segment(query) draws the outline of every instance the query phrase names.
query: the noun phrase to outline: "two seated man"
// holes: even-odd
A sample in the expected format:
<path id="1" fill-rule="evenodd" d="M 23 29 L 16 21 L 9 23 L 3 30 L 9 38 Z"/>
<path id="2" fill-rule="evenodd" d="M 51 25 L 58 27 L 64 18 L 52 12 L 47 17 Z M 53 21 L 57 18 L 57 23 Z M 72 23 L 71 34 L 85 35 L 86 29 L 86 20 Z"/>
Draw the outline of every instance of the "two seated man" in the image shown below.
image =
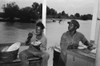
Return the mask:
<path id="1" fill-rule="evenodd" d="M 44 51 L 46 51 L 47 41 L 47 40 L 44 34 L 43 33 L 44 28 L 45 28 L 43 24 L 40 22 L 38 22 L 35 27 L 36 27 L 35 31 L 34 31 L 30 33 L 29 34 L 27 39 L 26 44 L 29 44 L 29 48 L 28 49 L 23 51 L 19 54 L 19 58 L 20 58 L 22 62 L 22 66 L 29 66 L 29 62 L 27 58 L 33 56 L 34 55 L 40 57 L 42 57 L 42 66 L 47 66 L 49 57 L 49 54 Z M 80 41 L 85 45 L 88 46 L 89 51 L 91 48 L 92 50 L 92 44 L 90 44 L 83 34 L 77 31 L 76 30 L 80 27 L 80 23 L 79 25 L 78 21 L 74 20 L 70 20 L 72 21 L 67 23 L 69 24 L 68 28 L 68 31 L 64 33 L 63 34 L 61 38 L 60 45 L 61 51 L 61 55 L 60 55 L 62 59 L 65 63 L 65 65 L 67 65 L 66 62 L 66 58 L 67 58 L 66 54 L 67 54 L 66 50 L 69 49 L 77 49 Z"/>

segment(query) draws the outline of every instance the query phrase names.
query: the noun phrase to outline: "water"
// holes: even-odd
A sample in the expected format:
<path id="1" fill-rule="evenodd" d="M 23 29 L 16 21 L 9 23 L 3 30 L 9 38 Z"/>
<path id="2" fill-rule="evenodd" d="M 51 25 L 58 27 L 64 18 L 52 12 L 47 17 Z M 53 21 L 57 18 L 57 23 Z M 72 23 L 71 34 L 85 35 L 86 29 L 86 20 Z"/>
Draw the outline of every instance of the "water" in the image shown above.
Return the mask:
<path id="1" fill-rule="evenodd" d="M 34 28 L 34 24 L 30 23 L 17 23 L 17 22 L 13 24 L 10 23 L 0 22 L 0 43 L 11 43 L 20 41 L 21 42 L 25 42 L 25 41 L 27 37 L 28 32 L 32 31 Z"/>
<path id="2" fill-rule="evenodd" d="M 7 43 L 11 42 L 9 43 L 20 41 L 21 42 L 25 42 L 26 38 L 27 38 L 27 34 L 34 29 L 34 24 L 32 23 L 17 23 L 17 22 L 13 24 L 10 23 L 0 22 L 0 43 Z M 46 34 L 48 41 L 48 46 L 51 46 L 56 44 L 56 45 L 60 43 L 60 39 L 62 34 L 68 30 L 67 26 L 68 28 L 68 26 L 67 22 L 70 20 L 65 19 L 64 21 L 63 19 L 59 25 L 59 21 L 53 22 L 51 21 L 53 20 L 49 21 L 51 23 L 47 23 L 47 25 L 46 30 L 47 28 Z M 88 40 L 90 40 L 90 36 L 91 26 L 91 22 L 93 21 L 90 20 L 86 21 L 78 20 L 81 26 L 79 26 L 81 27 L 77 30 L 83 33 Z M 97 22 L 96 37 L 96 41 L 97 39 L 98 33 L 98 29 L 99 23 L 100 21 Z"/>

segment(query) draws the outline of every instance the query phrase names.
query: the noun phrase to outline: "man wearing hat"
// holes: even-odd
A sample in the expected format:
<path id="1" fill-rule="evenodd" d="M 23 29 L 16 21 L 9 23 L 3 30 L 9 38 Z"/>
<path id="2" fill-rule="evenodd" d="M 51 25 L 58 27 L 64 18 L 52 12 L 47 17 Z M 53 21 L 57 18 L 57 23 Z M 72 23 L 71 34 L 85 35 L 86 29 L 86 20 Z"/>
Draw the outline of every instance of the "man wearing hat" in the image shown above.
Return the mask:
<path id="1" fill-rule="evenodd" d="M 87 49 L 91 49 L 92 45 L 93 44 L 90 44 L 83 34 L 77 31 L 77 30 L 80 26 L 80 25 L 77 20 L 70 20 L 72 21 L 68 22 L 69 26 L 68 27 L 68 31 L 64 33 L 63 34 L 61 38 L 60 44 L 61 50 L 61 57 L 65 64 L 66 65 L 67 65 L 66 62 L 67 55 L 65 54 L 67 54 L 66 51 L 68 49 L 77 49 L 80 41 L 85 45 L 89 48 Z"/>

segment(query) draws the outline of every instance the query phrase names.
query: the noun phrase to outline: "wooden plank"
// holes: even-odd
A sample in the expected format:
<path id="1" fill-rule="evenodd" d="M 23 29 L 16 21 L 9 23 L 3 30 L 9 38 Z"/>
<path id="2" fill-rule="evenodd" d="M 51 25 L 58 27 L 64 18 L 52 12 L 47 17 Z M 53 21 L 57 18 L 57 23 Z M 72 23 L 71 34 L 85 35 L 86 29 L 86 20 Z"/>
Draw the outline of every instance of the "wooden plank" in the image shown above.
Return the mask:
<path id="1" fill-rule="evenodd" d="M 69 54 L 73 56 L 77 57 L 81 59 L 83 59 L 89 62 L 95 63 L 95 55 L 93 54 L 88 53 L 88 54 L 83 52 L 82 50 L 69 50 L 68 49 L 67 54 Z"/>
<path id="2" fill-rule="evenodd" d="M 11 62 L 6 62 L 0 61 L 0 64 L 3 63 L 1 64 L 6 63 L 16 63 L 22 61 L 18 58 L 16 59 Z M 41 60 L 41 58 L 35 57 L 27 59 L 30 61 L 37 61 Z"/>
<path id="3" fill-rule="evenodd" d="M 67 50 L 67 54 L 69 54 L 75 57 L 77 57 L 85 60 L 90 62 L 95 63 L 96 54 L 92 53 L 88 50 L 86 49 L 82 50 L 78 49 L 70 49 L 72 50 Z M 55 50 L 55 49 L 59 51 L 60 53 L 61 49 L 57 47 L 52 48 Z"/>
<path id="4" fill-rule="evenodd" d="M 6 62 L 0 61 L 0 66 L 20 66 L 21 64 L 21 60 L 19 59 L 15 59 L 17 60 L 13 60 L 12 62 Z M 41 58 L 33 57 L 35 58 L 30 58 L 28 59 L 30 63 L 30 66 L 34 66 L 32 65 L 39 66 L 41 63 Z"/>

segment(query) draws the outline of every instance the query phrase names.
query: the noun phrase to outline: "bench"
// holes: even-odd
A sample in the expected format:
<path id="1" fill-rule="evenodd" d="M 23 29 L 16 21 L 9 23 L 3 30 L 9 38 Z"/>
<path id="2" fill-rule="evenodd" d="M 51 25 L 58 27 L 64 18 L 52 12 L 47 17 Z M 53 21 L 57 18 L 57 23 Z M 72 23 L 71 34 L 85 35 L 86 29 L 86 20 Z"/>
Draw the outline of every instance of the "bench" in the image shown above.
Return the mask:
<path id="1" fill-rule="evenodd" d="M 16 59 L 11 62 L 6 62 L 0 61 L 0 66 L 21 66 L 20 62 L 21 64 L 21 60 L 18 58 Z M 33 65 L 37 66 L 40 66 L 41 62 L 41 59 L 43 58 L 34 57 L 32 58 L 27 59 L 29 60 L 29 65 L 31 66 L 35 66 Z"/>

